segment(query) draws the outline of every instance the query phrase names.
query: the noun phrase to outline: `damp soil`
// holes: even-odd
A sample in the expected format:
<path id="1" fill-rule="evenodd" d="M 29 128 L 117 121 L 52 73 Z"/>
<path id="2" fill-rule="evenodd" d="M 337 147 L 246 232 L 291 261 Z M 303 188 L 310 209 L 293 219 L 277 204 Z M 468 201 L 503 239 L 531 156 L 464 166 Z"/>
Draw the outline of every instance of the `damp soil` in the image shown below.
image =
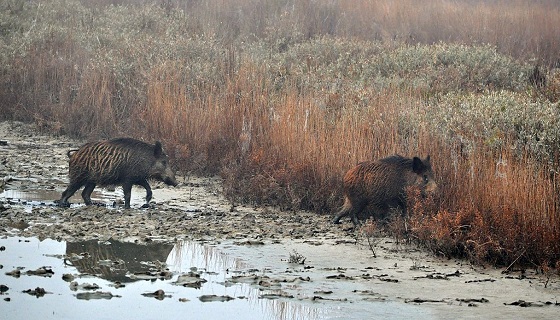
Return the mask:
<path id="1" fill-rule="evenodd" d="M 361 319 L 373 317 L 436 319 L 448 318 L 529 319 L 555 318 L 559 311 L 560 283 L 555 275 L 542 275 L 530 270 L 512 272 L 469 264 L 465 261 L 438 258 L 415 247 L 399 244 L 388 238 L 375 239 L 375 258 L 364 239 L 354 232 L 349 221 L 333 226 L 330 216 L 304 212 L 283 212 L 274 208 L 233 205 L 221 195 L 221 179 L 195 176 L 179 172 L 179 184 L 176 188 L 153 182 L 154 196 L 149 208 L 142 208 L 145 194 L 142 188 L 133 188 L 131 209 L 123 210 L 122 189 L 96 189 L 92 197 L 96 205 L 84 206 L 78 193 L 70 199 L 71 208 L 59 208 L 54 204 L 67 184 L 67 151 L 84 143 L 61 136 L 55 137 L 38 133 L 33 126 L 15 122 L 0 122 L 0 307 L 12 319 L 72 319 L 177 318 L 188 313 L 202 319 Z"/>

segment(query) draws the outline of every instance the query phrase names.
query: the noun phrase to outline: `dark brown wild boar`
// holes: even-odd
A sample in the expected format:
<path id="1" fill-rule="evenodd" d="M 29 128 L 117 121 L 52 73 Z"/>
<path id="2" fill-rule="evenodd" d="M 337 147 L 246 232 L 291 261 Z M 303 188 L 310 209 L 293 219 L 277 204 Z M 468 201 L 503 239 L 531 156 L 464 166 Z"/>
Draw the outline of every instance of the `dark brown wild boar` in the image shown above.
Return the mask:
<path id="1" fill-rule="evenodd" d="M 355 225 L 359 225 L 358 215 L 368 207 L 373 217 L 383 219 L 387 218 L 392 208 L 406 210 L 406 188 L 410 186 L 416 186 L 420 188 L 422 195 L 433 192 L 438 188 L 434 180 L 429 155 L 423 160 L 417 157 L 412 159 L 403 157 L 399 155 L 395 155 L 380 160 L 363 162 L 348 171 L 345 175 L 343 181 L 344 205 L 337 214 L 333 222 L 338 224 L 342 217 L 349 216 Z"/>
<path id="2" fill-rule="evenodd" d="M 162 181 L 166 184 L 176 186 L 175 176 L 168 163 L 168 156 L 164 153 L 161 143 L 158 141 L 153 145 L 131 138 L 119 138 L 105 141 L 88 143 L 76 150 L 68 152 L 69 159 L 69 178 L 70 182 L 59 201 L 59 206 L 69 206 L 68 199 L 79 189 L 85 185 L 82 196 L 86 205 L 91 205 L 91 194 L 96 186 L 122 185 L 125 199 L 125 208 L 130 208 L 131 189 L 133 185 L 140 185 L 146 189 L 146 206 L 152 198 L 152 192 L 148 180 L 152 178 Z"/>

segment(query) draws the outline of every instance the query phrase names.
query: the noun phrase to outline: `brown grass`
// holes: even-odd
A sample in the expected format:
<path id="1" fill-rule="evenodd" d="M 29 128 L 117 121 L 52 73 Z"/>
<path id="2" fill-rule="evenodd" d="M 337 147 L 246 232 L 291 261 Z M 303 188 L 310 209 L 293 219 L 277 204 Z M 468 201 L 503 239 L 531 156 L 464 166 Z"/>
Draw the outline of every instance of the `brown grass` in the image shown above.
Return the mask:
<path id="1" fill-rule="evenodd" d="M 458 255 L 466 256 L 476 261 L 489 261 L 497 265 L 507 265 L 514 261 L 520 265 L 531 265 L 538 268 L 543 261 L 558 261 L 560 248 L 557 242 L 551 240 L 557 236 L 560 224 L 556 175 L 527 155 L 520 156 L 510 149 L 505 149 L 498 155 L 486 150 L 479 150 L 474 157 L 456 157 L 456 153 L 441 154 L 435 159 L 449 159 L 453 161 L 438 161 L 436 170 L 440 173 L 446 190 L 442 194 L 443 198 L 424 200 L 413 194 L 410 198 L 410 221 L 413 237 L 436 252 L 449 256 Z"/>

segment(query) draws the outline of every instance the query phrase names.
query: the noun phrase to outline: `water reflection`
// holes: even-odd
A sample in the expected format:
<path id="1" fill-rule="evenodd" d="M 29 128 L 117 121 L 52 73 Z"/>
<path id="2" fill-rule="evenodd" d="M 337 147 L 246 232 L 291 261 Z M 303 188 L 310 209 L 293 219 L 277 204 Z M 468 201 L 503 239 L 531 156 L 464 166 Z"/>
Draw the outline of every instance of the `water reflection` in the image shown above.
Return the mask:
<path id="1" fill-rule="evenodd" d="M 306 305 L 295 303 L 291 301 L 279 300 L 275 300 L 261 299 L 263 309 L 266 319 L 326 319 L 327 312 L 316 307 L 310 307 Z"/>
<path id="2" fill-rule="evenodd" d="M 15 186 L 11 186 L 11 188 L 0 191 L 0 201 L 5 201 L 14 204 L 20 204 L 29 206 L 48 205 L 54 205 L 55 201 L 60 199 L 63 189 L 57 188 L 52 189 L 28 188 L 21 186 L 16 189 L 11 189 Z M 91 198 L 94 204 L 112 207 L 117 203 L 123 202 L 123 195 L 122 188 L 119 187 L 115 189 L 99 188 L 93 191 Z M 144 204 L 145 190 L 134 186 L 132 190 L 132 196 L 131 201 L 135 204 Z M 76 192 L 69 200 L 72 206 L 82 206 L 84 203 L 80 192 Z"/>
<path id="3" fill-rule="evenodd" d="M 165 318 L 170 319 L 184 318 L 186 314 L 197 315 L 196 319 L 279 319 L 283 320 L 300 319 L 324 319 L 326 313 L 316 306 L 306 305 L 295 299 L 266 299 L 261 297 L 278 291 L 259 287 L 258 281 L 250 283 L 231 281 L 236 276 L 250 275 L 265 276 L 266 271 L 251 269 L 249 262 L 224 254 L 216 246 L 186 241 L 174 244 L 164 243 L 137 244 L 111 240 L 103 242 L 93 241 L 70 242 L 66 243 L 48 240 L 8 238 L 0 240 L 0 244 L 7 249 L 0 253 L 0 261 L 4 268 L 0 276 L 0 283 L 10 288 L 0 299 L 0 308 L 7 319 L 92 319 L 126 319 L 130 318 L 145 319 Z M 160 267 L 168 269 L 172 277 L 168 279 L 157 278 L 150 281 L 133 281 L 131 275 L 153 269 L 156 261 L 162 262 Z M 5 274 L 13 269 L 33 270 L 47 265 L 54 273 L 53 277 L 23 276 L 16 278 Z M 197 275 L 206 280 L 199 288 L 177 285 L 179 277 L 191 273 Z M 43 288 L 48 294 L 39 298 L 28 295 L 24 291 L 36 288 Z M 63 275 L 73 274 L 75 285 L 63 280 Z M 114 286 L 115 282 L 126 282 L 126 286 Z M 85 283 L 94 285 L 95 289 L 86 289 Z M 201 297 L 219 297 L 215 299 L 201 299 Z M 161 290 L 161 296 L 151 294 Z M 233 299 L 218 299 L 227 296 Z M 90 300 L 82 298 L 86 294 Z"/>
<path id="4" fill-rule="evenodd" d="M 278 289 L 265 289 L 259 286 L 260 276 L 266 277 L 268 272 L 251 268 L 250 263 L 223 253 L 217 248 L 211 245 L 201 244 L 196 242 L 184 241 L 176 244 L 168 258 L 167 263 L 173 272 L 179 272 L 189 269 L 203 270 L 208 283 L 202 286 L 212 286 L 211 293 L 235 298 L 231 303 L 236 300 L 242 304 L 247 305 L 262 312 L 260 319 L 276 319 L 280 320 L 303 319 L 324 319 L 326 314 L 324 310 L 299 303 L 295 300 L 287 300 L 280 298 L 262 298 L 266 297 L 280 297 L 284 293 Z M 231 314 L 231 319 L 246 319 L 241 314 Z M 234 281 L 235 277 L 242 278 L 245 276 L 254 281 Z M 203 293 L 209 291 L 203 289 Z"/>
<path id="5" fill-rule="evenodd" d="M 16 205 L 22 205 L 25 209 L 26 212 L 30 213 L 34 207 L 43 206 L 55 206 L 58 199 L 60 199 L 62 191 L 59 191 L 55 189 L 7 189 L 0 192 L 0 203 L 6 203 Z M 108 192 L 104 193 L 93 191 L 91 198 L 93 203 L 105 206 L 111 208 L 114 201 L 110 201 L 112 194 Z M 83 206 L 84 204 L 79 191 L 69 199 L 71 207 Z"/>
<path id="6" fill-rule="evenodd" d="M 130 277 L 129 274 L 137 274 L 149 272 L 155 262 L 165 262 L 170 253 L 174 247 L 174 244 L 160 243 L 154 243 L 146 245 L 118 241 L 112 240 L 108 241 L 88 240 L 90 241 L 71 242 L 67 242 L 66 247 L 66 251 L 65 264 L 75 267 L 81 274 L 91 274 L 110 281 L 123 283 L 137 280 Z"/>
<path id="7" fill-rule="evenodd" d="M 241 260 L 222 253 L 212 245 L 205 244 L 189 241 L 178 241 L 167 258 L 168 265 L 175 267 L 170 271 L 177 271 L 184 270 L 192 267 L 201 268 L 207 270 L 237 270 L 247 267 Z"/>
<path id="8" fill-rule="evenodd" d="M 56 200 L 60 199 L 62 192 L 58 190 L 52 189 L 7 189 L 0 192 L 0 199 L 5 199 L 20 203 L 22 202 L 26 203 L 31 202 L 31 203 L 40 204 L 52 203 Z M 106 197 L 102 193 L 95 191 L 92 194 L 92 199 L 99 201 Z M 71 202 L 78 202 L 83 201 L 79 193 L 75 193 L 70 199 Z"/>

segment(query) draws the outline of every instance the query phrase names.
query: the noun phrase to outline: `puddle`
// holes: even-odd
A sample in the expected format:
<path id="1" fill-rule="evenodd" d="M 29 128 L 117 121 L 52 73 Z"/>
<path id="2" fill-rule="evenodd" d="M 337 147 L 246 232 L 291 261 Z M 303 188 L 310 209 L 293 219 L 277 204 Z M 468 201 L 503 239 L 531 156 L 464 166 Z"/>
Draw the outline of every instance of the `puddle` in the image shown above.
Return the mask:
<path id="1" fill-rule="evenodd" d="M 35 206 L 54 205 L 56 200 L 60 199 L 62 193 L 64 189 L 61 185 L 60 189 L 32 189 L 28 188 L 10 189 L 6 189 L 0 192 L 0 199 L 4 199 L 11 204 L 17 204 L 31 207 Z M 114 190 L 109 190 L 101 188 L 96 188 L 91 195 L 92 202 L 109 208 L 114 207 L 115 202 L 124 203 L 124 197 L 121 187 Z M 134 206 L 141 206 L 145 200 L 145 191 L 143 188 L 133 187 L 131 198 L 131 204 Z M 84 205 L 81 195 L 82 188 L 75 193 L 69 200 L 72 207 Z"/>
<path id="2" fill-rule="evenodd" d="M 54 200 L 59 199 L 61 195 L 61 192 L 54 190 L 43 190 L 39 189 L 33 190 L 17 190 L 7 189 L 0 193 L 0 198 L 4 198 L 15 203 L 34 205 L 41 205 L 50 204 L 54 203 Z M 78 193 L 71 198 L 75 202 L 80 200 L 81 198 Z"/>
<path id="3" fill-rule="evenodd" d="M 0 260 L 3 267 L 0 283 L 10 288 L 0 296 L 0 303 L 3 316 L 10 319 L 93 319 L 125 319 L 129 318 L 148 319 L 174 319 L 183 318 L 188 314 L 209 319 L 324 319 L 327 312 L 319 308 L 306 306 L 290 301 L 262 299 L 263 292 L 250 284 L 230 281 L 234 276 L 245 274 L 247 266 L 240 260 L 224 254 L 211 246 L 190 242 L 175 244 L 160 244 L 140 245 L 118 241 L 105 242 L 89 241 L 69 243 L 46 240 L 40 241 L 33 238 L 9 238 L 0 240 L 0 245 L 6 249 L 0 252 Z M 190 277 L 201 281 L 200 287 L 183 285 L 183 280 Z M 26 274 L 41 268 L 54 272 L 45 276 Z M 27 290 L 35 291 L 43 288 L 45 293 L 41 296 L 23 292 Z M 21 275 L 16 277 L 5 274 L 21 267 Z M 162 263 L 167 263 L 166 269 L 161 269 Z M 153 294 L 162 289 L 162 294 Z"/>
<path id="4" fill-rule="evenodd" d="M 0 241 L 5 250 L 0 251 L 0 263 L 3 267 L 0 276 L 0 284 L 7 286 L 8 290 L 0 295 L 0 303 L 3 315 L 10 319 L 125 319 L 129 318 L 148 319 L 174 319 L 183 318 L 188 314 L 200 319 L 359 319 L 370 317 L 372 313 L 389 315 L 393 318 L 406 318 L 410 315 L 426 314 L 414 306 L 388 301 L 379 302 L 347 300 L 343 297 L 329 297 L 329 291 L 341 291 L 351 295 L 353 290 L 362 290 L 359 285 L 349 282 L 344 285 L 328 283 L 324 280 L 313 282 L 307 278 L 326 279 L 314 270 L 305 271 L 298 267 L 293 270 L 274 255 L 263 256 L 262 252 L 250 255 L 243 246 L 239 253 L 252 260 L 257 260 L 256 264 L 224 253 L 235 244 L 208 245 L 196 242 L 138 244 L 116 241 L 101 242 L 97 241 L 61 242 L 31 238 L 7 238 Z M 7 275 L 20 268 L 20 277 Z M 267 251 L 271 252 L 281 248 L 270 245 Z M 30 274 L 40 271 L 41 275 Z"/>
<path id="5" fill-rule="evenodd" d="M 155 271 L 165 263 L 175 245 L 164 243 L 155 243 L 148 245 L 139 245 L 134 243 L 114 241 L 101 242 L 97 240 L 87 240 L 89 241 L 71 242 L 67 242 L 64 261 L 65 265 L 75 267 L 80 275 L 89 274 L 113 282 L 119 282 L 122 284 L 139 280 L 137 275 L 144 275 L 147 277 L 151 271 Z M 153 280 L 157 279 L 156 275 Z"/>

